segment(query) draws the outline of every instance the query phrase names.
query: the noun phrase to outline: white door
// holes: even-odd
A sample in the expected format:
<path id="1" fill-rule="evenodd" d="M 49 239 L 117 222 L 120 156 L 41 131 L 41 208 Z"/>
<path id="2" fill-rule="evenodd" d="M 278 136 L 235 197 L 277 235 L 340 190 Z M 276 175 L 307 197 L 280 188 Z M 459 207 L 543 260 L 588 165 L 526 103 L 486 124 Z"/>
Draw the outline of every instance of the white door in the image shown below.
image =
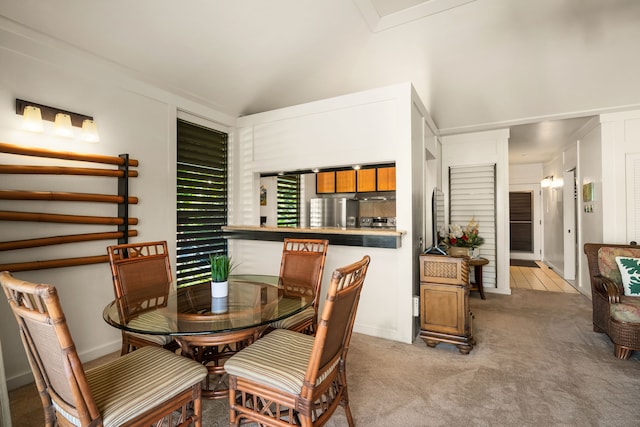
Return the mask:
<path id="1" fill-rule="evenodd" d="M 563 177 L 564 186 L 563 187 L 563 209 L 564 253 L 564 274 L 563 276 L 565 280 L 575 280 L 576 264 L 576 247 L 577 243 L 576 236 L 576 193 L 575 170 L 564 172 Z"/>

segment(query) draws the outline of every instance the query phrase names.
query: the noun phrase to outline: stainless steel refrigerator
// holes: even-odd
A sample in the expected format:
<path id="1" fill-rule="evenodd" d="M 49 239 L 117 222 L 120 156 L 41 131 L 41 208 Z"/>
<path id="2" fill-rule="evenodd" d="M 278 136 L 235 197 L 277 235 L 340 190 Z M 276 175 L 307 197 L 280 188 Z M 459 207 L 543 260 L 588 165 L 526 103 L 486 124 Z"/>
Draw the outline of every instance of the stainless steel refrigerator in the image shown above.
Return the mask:
<path id="1" fill-rule="evenodd" d="M 353 199 L 343 198 L 312 198 L 310 201 L 310 218 L 309 223 L 311 228 L 353 228 L 357 227 L 358 209 L 358 201 Z"/>

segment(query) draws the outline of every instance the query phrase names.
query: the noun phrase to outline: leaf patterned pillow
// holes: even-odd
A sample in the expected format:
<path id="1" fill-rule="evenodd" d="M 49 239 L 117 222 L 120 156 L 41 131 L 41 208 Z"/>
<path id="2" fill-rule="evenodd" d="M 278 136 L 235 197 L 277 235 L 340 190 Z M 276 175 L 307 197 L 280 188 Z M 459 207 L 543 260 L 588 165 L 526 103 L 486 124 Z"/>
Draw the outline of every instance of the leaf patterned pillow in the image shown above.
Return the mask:
<path id="1" fill-rule="evenodd" d="M 622 285 L 622 279 L 620 274 L 620 270 L 616 262 L 615 257 L 620 256 L 625 257 L 640 258 L 640 248 L 623 248 L 603 246 L 598 251 L 598 266 L 600 274 L 601 274 L 611 280 L 618 285 Z"/>
<path id="2" fill-rule="evenodd" d="M 624 290 L 624 295 L 633 296 L 640 296 L 640 258 L 624 257 L 618 255 L 615 259 L 621 274 L 622 282 Z"/>

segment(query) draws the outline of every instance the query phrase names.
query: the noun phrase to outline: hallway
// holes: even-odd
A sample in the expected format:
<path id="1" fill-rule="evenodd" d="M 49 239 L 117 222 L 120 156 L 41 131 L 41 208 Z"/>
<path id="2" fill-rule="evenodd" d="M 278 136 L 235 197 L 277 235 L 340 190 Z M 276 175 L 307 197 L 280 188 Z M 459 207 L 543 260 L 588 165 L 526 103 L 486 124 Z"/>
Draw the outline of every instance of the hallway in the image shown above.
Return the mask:
<path id="1" fill-rule="evenodd" d="M 535 261 L 539 268 L 531 267 L 526 267 L 510 266 L 510 289 L 526 289 L 566 293 L 578 293 L 578 291 L 549 267 L 540 261 Z"/>

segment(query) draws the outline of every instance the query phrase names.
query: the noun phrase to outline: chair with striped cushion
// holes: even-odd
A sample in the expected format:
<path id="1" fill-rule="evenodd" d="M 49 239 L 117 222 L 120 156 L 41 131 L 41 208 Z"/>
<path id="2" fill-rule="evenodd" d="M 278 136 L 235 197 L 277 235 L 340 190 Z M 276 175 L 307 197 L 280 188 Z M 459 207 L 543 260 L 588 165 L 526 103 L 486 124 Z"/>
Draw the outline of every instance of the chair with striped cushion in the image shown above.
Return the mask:
<path id="1" fill-rule="evenodd" d="M 315 334 L 317 323 L 319 297 L 325 262 L 328 245 L 328 240 L 314 239 L 284 239 L 279 277 L 285 293 L 291 295 L 313 296 L 313 302 L 311 306 L 294 316 L 272 323 L 269 327 L 279 329 L 287 329 L 312 335 Z"/>
<path id="2" fill-rule="evenodd" d="M 325 424 L 339 405 L 343 406 L 349 426 L 354 426 L 347 393 L 346 359 L 360 295 L 370 261 L 369 256 L 364 256 L 362 260 L 336 270 L 333 274 L 316 334 L 312 336 L 289 330 L 277 329 L 266 335 L 233 356 L 224 365 L 229 377 L 230 424 L 236 426 L 245 421 L 254 422 L 264 426 L 313 426 Z"/>
<path id="3" fill-rule="evenodd" d="M 0 282 L 16 319 L 44 410 L 46 426 L 108 426 L 193 425 L 202 426 L 201 383 L 207 374 L 207 369 L 199 363 L 162 348 L 151 346 L 145 347 L 85 372 L 79 358 L 58 297 L 56 288 L 50 285 L 29 283 L 15 278 L 7 271 L 0 273 Z"/>
<path id="4" fill-rule="evenodd" d="M 126 295 L 129 305 L 120 307 L 122 319 L 131 318 L 129 325 L 133 327 L 137 324 L 154 323 L 154 329 L 162 328 L 161 322 L 167 322 L 163 317 L 153 312 L 155 307 L 166 305 L 169 291 L 171 286 L 172 276 L 166 241 L 114 245 L 107 247 L 116 299 Z M 162 347 L 175 351 L 179 346 L 170 336 L 145 334 L 138 333 L 122 330 L 122 355 L 141 347 L 149 345 Z M 135 300 L 139 304 L 130 304 Z"/>

